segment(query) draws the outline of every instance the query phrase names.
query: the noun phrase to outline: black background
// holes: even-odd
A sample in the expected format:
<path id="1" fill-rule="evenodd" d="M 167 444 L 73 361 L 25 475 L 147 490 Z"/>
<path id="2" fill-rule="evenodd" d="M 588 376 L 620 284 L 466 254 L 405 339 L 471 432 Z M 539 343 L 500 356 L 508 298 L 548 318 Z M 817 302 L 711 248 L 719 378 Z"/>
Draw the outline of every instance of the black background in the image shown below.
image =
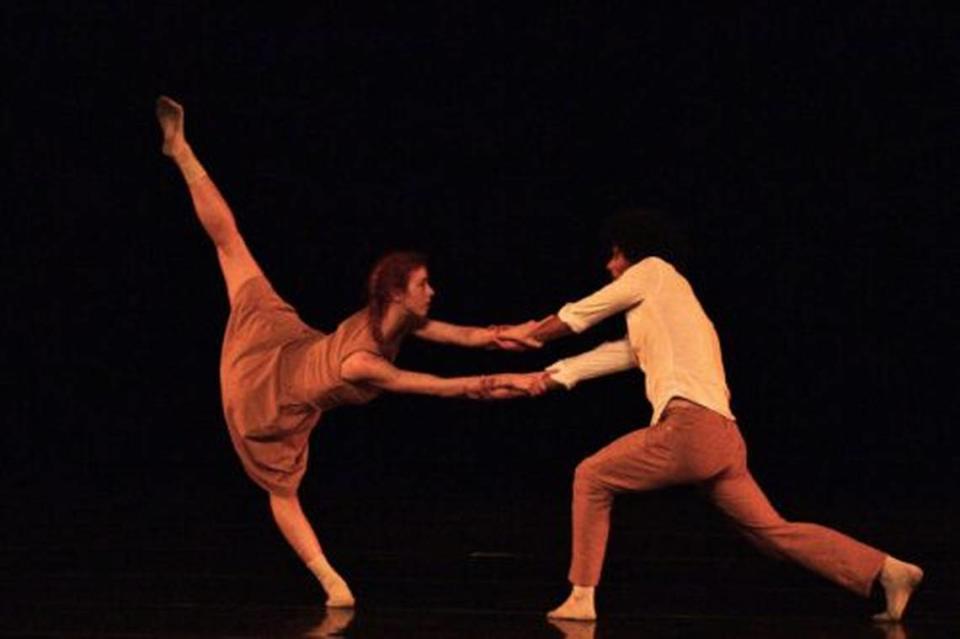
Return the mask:
<path id="1" fill-rule="evenodd" d="M 721 337 L 733 400 L 758 479 L 785 512 L 816 519 L 819 503 L 852 510 L 938 511 L 953 528 L 957 479 L 956 322 L 950 309 L 959 268 L 951 222 L 956 210 L 957 15 L 908 9 L 908 3 L 748 3 L 724 10 L 570 4 L 535 9 L 467 2 L 365 7 L 333 2 L 297 9 L 231 3 L 231 9 L 182 5 L 18 3 L 1 9 L 5 65 L 3 222 L 4 348 L 3 490 L 8 532 L 30 534 L 30 521 L 70 529 L 77 517 L 108 528 L 159 519 L 169 528 L 212 511 L 266 513 L 260 491 L 245 478 L 230 446 L 220 411 L 217 366 L 227 302 L 213 251 L 197 223 L 179 173 L 161 153 L 152 101 L 163 92 L 184 103 L 192 146 L 231 204 L 250 247 L 276 288 L 313 325 L 326 331 L 363 303 L 363 282 L 371 261 L 388 248 L 417 248 L 430 254 L 436 318 L 478 325 L 542 317 L 606 282 L 597 231 L 604 216 L 619 204 L 648 204 L 671 210 L 691 228 L 695 253 L 687 272 Z M 363 504 L 363 495 L 414 497 L 424 503 L 496 504 L 540 500 L 565 509 L 573 467 L 585 455 L 650 419 L 640 373 L 599 380 L 543 399 L 492 404 L 397 395 L 328 414 L 315 432 L 303 495 L 309 509 L 326 500 Z M 410 341 L 399 357 L 400 366 L 444 375 L 538 368 L 623 332 L 619 319 L 529 355 L 471 351 Z M 424 536 L 440 519 L 422 521 Z"/>

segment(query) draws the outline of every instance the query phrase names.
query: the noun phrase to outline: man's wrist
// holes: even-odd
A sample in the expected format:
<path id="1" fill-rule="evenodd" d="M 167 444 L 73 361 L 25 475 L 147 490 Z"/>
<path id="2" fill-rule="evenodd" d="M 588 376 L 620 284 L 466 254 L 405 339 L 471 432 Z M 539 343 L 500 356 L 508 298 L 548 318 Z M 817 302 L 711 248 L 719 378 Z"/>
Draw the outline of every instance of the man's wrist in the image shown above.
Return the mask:
<path id="1" fill-rule="evenodd" d="M 569 324 L 562 319 L 558 315 L 554 314 L 547 317 L 540 321 L 536 329 L 532 332 L 531 337 L 541 342 L 546 342 L 561 337 L 572 334 L 575 332 Z"/>
<path id="2" fill-rule="evenodd" d="M 552 374 L 548 374 L 545 380 L 545 384 L 548 391 L 561 390 L 559 389 L 564 389 L 568 388 L 553 378 Z"/>
<path id="3" fill-rule="evenodd" d="M 549 388 L 554 389 L 564 388 L 568 390 L 574 387 L 579 380 L 576 377 L 564 364 L 562 359 L 546 368 L 544 372 L 548 373 L 547 382 Z"/>

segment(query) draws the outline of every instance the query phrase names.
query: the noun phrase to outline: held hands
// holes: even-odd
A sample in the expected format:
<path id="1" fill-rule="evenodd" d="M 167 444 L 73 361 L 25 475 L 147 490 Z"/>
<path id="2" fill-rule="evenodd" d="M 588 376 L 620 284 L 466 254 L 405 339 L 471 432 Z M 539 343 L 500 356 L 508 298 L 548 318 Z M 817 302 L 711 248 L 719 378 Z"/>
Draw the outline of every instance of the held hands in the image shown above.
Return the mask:
<path id="1" fill-rule="evenodd" d="M 534 397 L 544 394 L 554 386 L 550 377 L 550 373 L 545 370 L 528 373 L 518 373 L 502 374 L 480 377 L 467 393 L 468 397 L 476 399 L 508 399 L 520 397 Z M 495 325 L 490 327 L 492 337 L 489 347 L 510 351 L 523 351 L 542 348 L 543 342 L 532 336 L 540 325 L 540 321 L 532 320 L 521 324 L 511 325 Z"/>
<path id="2" fill-rule="evenodd" d="M 523 351 L 542 348 L 543 343 L 531 336 L 540 323 L 534 320 L 515 325 L 493 325 L 493 341 L 491 346 L 504 350 L 513 351 Z"/>
<path id="3" fill-rule="evenodd" d="M 549 390 L 549 372 L 539 371 L 530 373 L 516 374 L 503 374 L 481 377 L 475 389 L 471 389 L 467 396 L 476 399 L 509 399 L 521 397 L 533 397 L 541 395 Z"/>

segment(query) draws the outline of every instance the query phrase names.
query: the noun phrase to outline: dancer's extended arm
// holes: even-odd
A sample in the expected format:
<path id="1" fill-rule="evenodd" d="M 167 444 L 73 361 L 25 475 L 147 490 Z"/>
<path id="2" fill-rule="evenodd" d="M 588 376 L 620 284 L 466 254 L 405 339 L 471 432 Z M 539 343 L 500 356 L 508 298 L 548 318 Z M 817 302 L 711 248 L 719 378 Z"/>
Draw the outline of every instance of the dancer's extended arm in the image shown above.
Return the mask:
<path id="1" fill-rule="evenodd" d="M 537 323 L 532 321 L 512 327 L 516 329 L 510 336 L 505 334 L 506 327 L 501 326 L 479 327 L 462 326 L 436 320 L 430 319 L 414 332 L 417 337 L 431 341 L 467 347 L 490 348 L 499 348 L 505 350 L 526 350 L 539 347 L 541 343 L 521 334 L 522 330 L 531 331 Z"/>
<path id="2" fill-rule="evenodd" d="M 572 357 L 559 360 L 549 366 L 543 371 L 510 375 L 509 387 L 531 396 L 537 396 L 547 392 L 563 388 L 570 390 L 579 382 L 636 368 L 638 363 L 627 336 L 619 340 L 606 342 L 591 350 Z"/>
<path id="3" fill-rule="evenodd" d="M 621 340 L 606 342 L 591 350 L 576 356 L 560 360 L 547 367 L 546 371 L 550 374 L 546 389 L 554 389 L 562 386 L 568 389 L 573 388 L 579 382 L 636 368 L 637 364 L 636 358 L 628 339 L 624 336 Z"/>
<path id="4" fill-rule="evenodd" d="M 446 378 L 398 368 L 385 359 L 371 352 L 359 351 L 348 356 L 341 365 L 341 377 L 351 383 L 365 383 L 391 392 L 424 394 L 445 397 L 466 397 L 474 399 L 507 398 L 537 394 L 544 390 L 530 383 L 527 375 L 507 374 Z"/>
<path id="5" fill-rule="evenodd" d="M 576 333 L 581 333 L 606 318 L 616 313 L 625 311 L 641 303 L 648 294 L 659 287 L 661 276 L 657 262 L 653 260 L 644 260 L 627 269 L 619 278 L 590 295 L 576 302 L 565 305 L 556 313 L 534 323 L 529 322 L 504 328 L 501 334 L 503 338 L 526 340 L 541 343 Z"/>

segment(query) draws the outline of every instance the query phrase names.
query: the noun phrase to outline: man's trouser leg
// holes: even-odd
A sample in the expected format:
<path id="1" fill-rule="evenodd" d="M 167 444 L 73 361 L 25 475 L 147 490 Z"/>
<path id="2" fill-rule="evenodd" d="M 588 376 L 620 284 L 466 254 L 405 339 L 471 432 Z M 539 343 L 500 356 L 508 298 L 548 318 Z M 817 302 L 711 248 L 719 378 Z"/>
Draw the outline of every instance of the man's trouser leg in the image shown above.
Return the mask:
<path id="1" fill-rule="evenodd" d="M 569 577 L 572 584 L 583 586 L 594 586 L 599 582 L 609 531 L 610 513 L 614 494 L 621 492 L 646 491 L 671 485 L 695 482 L 714 476 L 727 466 L 735 451 L 736 439 L 733 435 L 735 425 L 718 414 L 705 409 L 690 406 L 683 408 L 668 408 L 663 417 L 656 425 L 632 432 L 618 439 L 585 460 L 576 469 L 573 490 L 573 530 L 572 559 Z"/>
<path id="2" fill-rule="evenodd" d="M 886 555 L 880 551 L 833 530 L 820 525 L 785 521 L 771 505 L 747 469 L 745 445 L 734 425 L 740 449 L 733 465 L 708 483 L 707 488 L 712 500 L 756 546 L 775 555 L 788 558 L 840 585 L 863 596 L 869 596 L 874 581 L 881 570 Z"/>

